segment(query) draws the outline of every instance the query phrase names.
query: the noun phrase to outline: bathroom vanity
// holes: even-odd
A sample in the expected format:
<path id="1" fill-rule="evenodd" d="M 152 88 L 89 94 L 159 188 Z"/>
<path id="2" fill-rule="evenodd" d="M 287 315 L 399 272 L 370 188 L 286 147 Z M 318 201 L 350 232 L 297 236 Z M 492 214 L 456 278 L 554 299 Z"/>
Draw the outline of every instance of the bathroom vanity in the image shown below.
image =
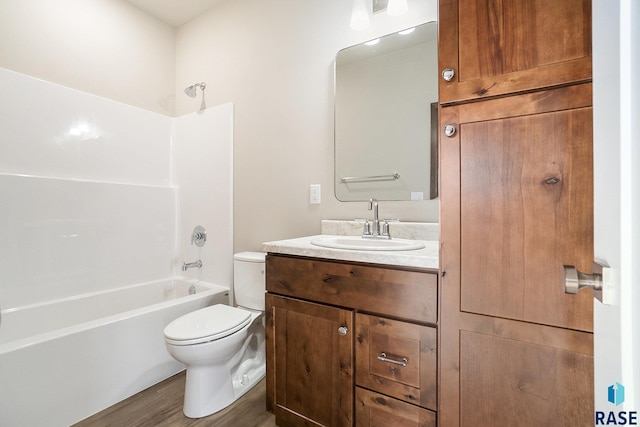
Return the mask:
<path id="1" fill-rule="evenodd" d="M 309 244 L 311 237 L 264 244 L 268 253 L 266 263 L 267 381 L 267 408 L 274 412 L 279 426 L 298 425 L 367 426 L 384 419 L 388 425 L 436 426 L 437 394 L 437 345 L 438 305 L 437 242 L 426 242 L 426 248 L 417 251 L 373 252 L 316 248 Z M 394 263 L 384 265 L 381 260 Z"/>

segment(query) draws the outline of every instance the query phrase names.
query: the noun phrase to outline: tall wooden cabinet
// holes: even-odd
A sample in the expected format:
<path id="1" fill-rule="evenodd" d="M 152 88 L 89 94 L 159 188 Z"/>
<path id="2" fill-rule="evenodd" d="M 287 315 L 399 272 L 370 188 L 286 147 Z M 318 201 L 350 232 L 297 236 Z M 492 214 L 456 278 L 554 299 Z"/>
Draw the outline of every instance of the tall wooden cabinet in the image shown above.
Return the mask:
<path id="1" fill-rule="evenodd" d="M 564 294 L 563 265 L 574 265 L 581 271 L 590 272 L 593 259 L 593 189 L 590 1 L 576 0 L 537 1 L 507 0 L 495 1 L 439 0 L 439 67 L 453 69 L 440 84 L 440 127 L 448 131 L 440 135 L 441 177 L 441 262 L 442 286 L 439 331 L 439 392 L 438 421 L 440 426 L 544 426 L 591 425 L 593 418 L 593 373 L 592 296 L 588 293 Z"/>

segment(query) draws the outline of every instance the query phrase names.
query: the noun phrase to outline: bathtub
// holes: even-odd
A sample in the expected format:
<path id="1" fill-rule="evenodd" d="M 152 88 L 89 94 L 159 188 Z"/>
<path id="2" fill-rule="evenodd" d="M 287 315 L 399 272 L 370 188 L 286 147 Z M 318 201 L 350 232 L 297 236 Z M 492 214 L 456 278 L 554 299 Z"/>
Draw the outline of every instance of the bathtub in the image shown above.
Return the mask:
<path id="1" fill-rule="evenodd" d="M 116 403 L 182 370 L 184 366 L 173 359 L 166 350 L 163 337 L 163 329 L 169 322 L 186 313 L 212 304 L 229 302 L 229 287 L 182 279 L 168 279 L 160 281 L 145 283 L 33 305 L 2 310 L 0 321 L 0 427 L 33 426 L 68 426 Z"/>

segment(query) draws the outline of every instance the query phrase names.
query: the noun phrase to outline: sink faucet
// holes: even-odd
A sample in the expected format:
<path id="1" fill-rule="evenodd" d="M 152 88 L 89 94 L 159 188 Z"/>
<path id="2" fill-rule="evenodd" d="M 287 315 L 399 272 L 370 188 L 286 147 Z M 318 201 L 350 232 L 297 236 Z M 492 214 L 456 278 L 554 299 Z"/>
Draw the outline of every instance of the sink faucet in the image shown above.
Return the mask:
<path id="1" fill-rule="evenodd" d="M 197 260 L 197 261 L 189 263 L 183 263 L 182 267 L 182 271 L 186 271 L 190 268 L 201 268 L 202 266 L 202 262 L 201 260 Z"/>
<path id="2" fill-rule="evenodd" d="M 378 200 L 376 199 L 370 198 L 369 203 L 368 210 L 373 210 L 373 218 L 372 231 L 372 235 L 375 236 L 379 235 L 379 221 L 378 204 Z"/>
<path id="3" fill-rule="evenodd" d="M 368 210 L 373 210 L 373 220 L 371 225 L 367 219 L 364 225 L 363 237 L 378 238 L 383 238 L 390 239 L 389 226 L 388 222 L 385 219 L 381 232 L 378 210 L 378 200 L 373 198 L 369 200 Z"/>

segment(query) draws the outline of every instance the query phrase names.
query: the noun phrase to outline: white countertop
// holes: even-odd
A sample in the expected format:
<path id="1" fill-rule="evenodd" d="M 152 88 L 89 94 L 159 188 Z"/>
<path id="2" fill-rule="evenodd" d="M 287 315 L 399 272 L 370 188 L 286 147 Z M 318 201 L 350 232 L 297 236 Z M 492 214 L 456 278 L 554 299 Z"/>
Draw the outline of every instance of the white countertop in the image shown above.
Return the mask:
<path id="1" fill-rule="evenodd" d="M 318 235 L 263 243 L 263 250 L 267 252 L 337 260 L 354 261 L 379 264 L 415 267 L 433 269 L 439 269 L 439 242 L 431 240 L 422 240 L 425 246 L 423 249 L 404 251 L 379 251 L 353 250 L 326 248 L 311 244 L 311 241 Z"/>

